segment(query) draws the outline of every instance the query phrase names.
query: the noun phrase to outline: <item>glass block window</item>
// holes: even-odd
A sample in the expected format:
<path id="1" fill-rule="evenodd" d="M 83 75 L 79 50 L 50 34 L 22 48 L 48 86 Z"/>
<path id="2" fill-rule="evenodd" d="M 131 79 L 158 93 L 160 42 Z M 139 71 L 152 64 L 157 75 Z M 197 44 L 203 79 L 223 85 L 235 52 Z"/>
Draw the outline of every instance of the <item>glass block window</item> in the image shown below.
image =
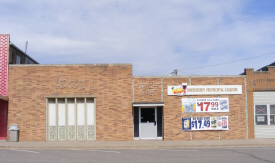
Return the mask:
<path id="1" fill-rule="evenodd" d="M 82 141 L 89 140 L 95 140 L 95 100 L 94 98 L 48 98 L 47 101 L 47 140 L 84 140 Z"/>

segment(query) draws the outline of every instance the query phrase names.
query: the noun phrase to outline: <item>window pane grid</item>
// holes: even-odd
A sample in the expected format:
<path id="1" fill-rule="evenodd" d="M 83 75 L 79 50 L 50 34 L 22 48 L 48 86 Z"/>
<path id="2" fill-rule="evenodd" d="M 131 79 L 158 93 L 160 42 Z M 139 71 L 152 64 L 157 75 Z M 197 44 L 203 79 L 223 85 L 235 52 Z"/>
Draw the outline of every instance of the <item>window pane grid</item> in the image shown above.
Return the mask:
<path id="1" fill-rule="evenodd" d="M 48 140 L 95 140 L 95 102 L 94 104 L 95 99 L 91 98 L 48 98 L 47 101 L 47 127 L 48 125 L 47 134 Z"/>
<path id="2" fill-rule="evenodd" d="M 273 104 L 267 104 L 265 105 L 255 105 L 255 124 L 258 125 L 275 125 L 275 105 Z"/>

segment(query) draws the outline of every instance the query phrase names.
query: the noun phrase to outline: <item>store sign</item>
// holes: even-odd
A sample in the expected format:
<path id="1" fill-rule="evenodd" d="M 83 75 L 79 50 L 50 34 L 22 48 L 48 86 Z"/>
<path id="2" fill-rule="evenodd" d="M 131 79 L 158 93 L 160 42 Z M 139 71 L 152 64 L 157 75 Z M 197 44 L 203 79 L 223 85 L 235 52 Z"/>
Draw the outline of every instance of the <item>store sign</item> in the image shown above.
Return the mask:
<path id="1" fill-rule="evenodd" d="M 205 130 L 228 130 L 228 116 L 223 116 L 221 117 L 182 117 L 182 131 L 188 131 Z"/>
<path id="2" fill-rule="evenodd" d="M 265 122 L 265 116 L 257 116 L 257 122 Z"/>
<path id="3" fill-rule="evenodd" d="M 195 112 L 229 112 L 229 99 L 227 98 L 182 98 L 182 112 L 186 113 Z"/>
<path id="4" fill-rule="evenodd" d="M 168 86 L 168 95 L 209 95 L 226 94 L 242 94 L 242 85 L 188 85 L 187 87 L 186 83 L 182 83 L 182 85 L 170 86 Z"/>
<path id="5" fill-rule="evenodd" d="M 60 74 L 56 80 L 56 88 L 62 88 L 60 89 L 66 88 L 66 87 L 75 89 L 78 88 L 85 88 L 85 81 L 79 80 L 68 80 L 68 75 L 66 74 Z"/>
<path id="6" fill-rule="evenodd" d="M 141 95 L 148 95 L 153 96 L 151 95 L 156 95 L 156 87 L 157 89 L 159 84 L 157 83 L 140 83 L 142 84 L 137 84 L 136 86 L 137 90 L 140 90 L 141 91 Z"/>

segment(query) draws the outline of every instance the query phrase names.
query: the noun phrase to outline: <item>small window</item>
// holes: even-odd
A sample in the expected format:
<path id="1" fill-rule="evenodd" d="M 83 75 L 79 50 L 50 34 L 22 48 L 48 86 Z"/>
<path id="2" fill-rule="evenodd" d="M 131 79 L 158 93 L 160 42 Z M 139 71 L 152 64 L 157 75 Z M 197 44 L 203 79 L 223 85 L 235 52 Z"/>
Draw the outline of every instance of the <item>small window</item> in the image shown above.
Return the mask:
<path id="1" fill-rule="evenodd" d="M 267 113 L 267 106 L 265 105 L 256 105 L 256 114 L 262 114 L 266 115 Z"/>
<path id="2" fill-rule="evenodd" d="M 275 125 L 275 105 L 268 104 L 266 105 L 255 105 L 255 121 L 256 125 Z"/>
<path id="3" fill-rule="evenodd" d="M 30 64 L 30 59 L 27 57 L 25 57 L 25 64 Z"/>
<path id="4" fill-rule="evenodd" d="M 16 64 L 20 64 L 21 58 L 19 55 L 16 55 Z"/>
<path id="5" fill-rule="evenodd" d="M 141 123 L 155 122 L 155 108 L 141 108 Z"/>
<path id="6" fill-rule="evenodd" d="M 255 105 L 255 119 L 256 125 L 266 125 L 268 124 L 267 121 L 268 123 L 267 118 L 267 105 Z"/>

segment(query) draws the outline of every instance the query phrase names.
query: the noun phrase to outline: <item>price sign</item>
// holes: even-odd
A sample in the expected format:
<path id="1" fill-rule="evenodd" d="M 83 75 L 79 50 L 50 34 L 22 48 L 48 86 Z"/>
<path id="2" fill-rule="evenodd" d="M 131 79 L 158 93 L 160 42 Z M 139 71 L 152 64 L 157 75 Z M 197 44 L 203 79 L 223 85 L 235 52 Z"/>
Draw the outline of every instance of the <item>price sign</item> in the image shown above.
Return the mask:
<path id="1" fill-rule="evenodd" d="M 196 101 L 196 112 L 228 112 L 228 109 L 223 109 L 222 111 L 221 106 L 221 102 L 226 101 L 227 103 L 228 99 L 216 98 L 197 98 Z M 228 104 L 226 106 L 224 105 L 223 104 L 223 108 L 228 108 Z"/>
<path id="2" fill-rule="evenodd" d="M 215 101 L 217 102 L 197 102 L 197 104 L 199 111 L 196 112 L 202 111 L 200 112 L 203 112 L 214 111 L 219 110 L 219 101 Z"/>
<path id="3" fill-rule="evenodd" d="M 191 123 L 192 123 L 191 126 L 191 130 L 206 130 L 210 128 L 210 117 L 193 117 Z"/>
<path id="4" fill-rule="evenodd" d="M 186 117 L 182 117 L 182 131 L 186 131 L 203 130 L 228 130 L 228 116 L 224 116 L 220 117 L 188 117 L 190 118 Z M 191 126 L 189 126 L 189 121 L 191 121 Z"/>
<path id="5" fill-rule="evenodd" d="M 227 98 L 182 98 L 182 112 L 186 113 L 195 112 L 229 112 L 229 99 Z"/>

